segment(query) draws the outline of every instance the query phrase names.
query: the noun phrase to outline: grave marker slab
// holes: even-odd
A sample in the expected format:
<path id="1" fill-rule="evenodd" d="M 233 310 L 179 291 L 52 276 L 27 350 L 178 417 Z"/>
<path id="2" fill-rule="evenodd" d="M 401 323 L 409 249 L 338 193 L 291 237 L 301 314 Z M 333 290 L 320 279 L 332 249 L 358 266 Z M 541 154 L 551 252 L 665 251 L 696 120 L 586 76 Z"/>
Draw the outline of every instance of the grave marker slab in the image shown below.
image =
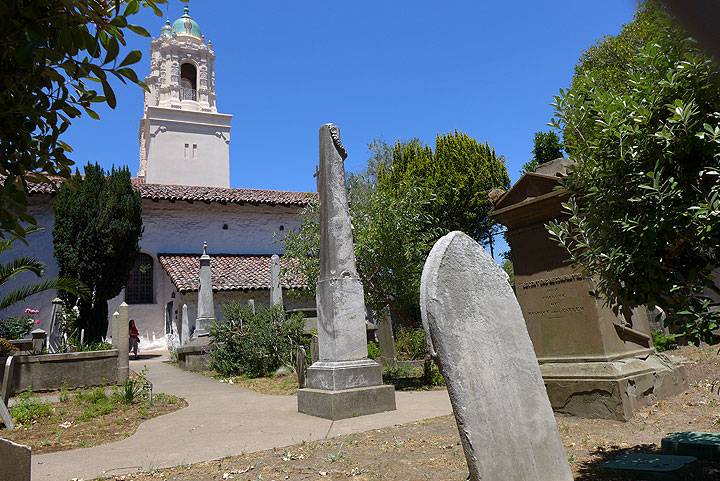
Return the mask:
<path id="1" fill-rule="evenodd" d="M 681 456 L 646 454 L 626 454 L 600 464 L 600 469 L 626 479 L 632 479 L 646 481 L 683 481 L 700 480 L 702 475 L 696 458 L 688 456 Z"/>
<path id="2" fill-rule="evenodd" d="M 423 323 L 432 341 L 440 370 L 446 381 L 472 481 L 572 481 L 572 477 L 533 349 L 519 305 L 501 270 L 475 240 L 457 230 L 439 239 L 427 258 L 421 280 L 420 304 Z"/>
<path id="3" fill-rule="evenodd" d="M 5 481 L 31 481 L 31 449 L 30 447 L 14 443 L 6 439 L 0 438 L 0 480 Z"/>
<path id="4" fill-rule="evenodd" d="M 663 453 L 668 454 L 692 456 L 700 459 L 720 461 L 720 433 L 706 432 L 680 432 L 670 434 L 662 439 L 661 445 Z"/>

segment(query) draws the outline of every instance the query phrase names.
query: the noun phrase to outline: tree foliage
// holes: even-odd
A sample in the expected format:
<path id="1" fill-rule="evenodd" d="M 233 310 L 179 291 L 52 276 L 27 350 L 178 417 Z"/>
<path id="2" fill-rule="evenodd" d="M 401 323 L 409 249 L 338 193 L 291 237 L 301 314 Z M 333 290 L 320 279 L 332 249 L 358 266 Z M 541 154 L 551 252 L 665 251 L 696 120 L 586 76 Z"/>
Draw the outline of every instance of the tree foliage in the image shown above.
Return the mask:
<path id="1" fill-rule="evenodd" d="M 139 251 L 139 240 L 142 230 L 142 204 L 139 194 L 132 185 L 128 168 L 112 169 L 108 174 L 98 165 L 87 164 L 84 178 L 78 173 L 62 186 L 55 201 L 54 249 L 61 275 L 79 279 L 93 291 L 90 299 L 79 299 L 79 311 L 78 328 L 85 329 L 85 338 L 90 342 L 99 341 L 105 336 L 107 329 L 107 301 L 118 295 L 126 283 Z M 68 299 L 68 305 L 72 305 L 75 299 Z"/>
<path id="2" fill-rule="evenodd" d="M 116 98 L 111 79 L 144 87 L 131 66 L 141 59 L 141 51 L 123 52 L 128 31 L 147 37 L 149 33 L 142 27 L 129 23 L 129 19 L 143 7 L 152 8 L 158 16 L 162 14 L 158 6 L 168 0 L 9 0 L 0 3 L 0 133 L 0 238 L 11 232 L 18 236 L 24 236 L 24 226 L 35 222 L 26 210 L 28 182 L 47 182 L 49 175 L 70 176 L 73 163 L 69 155 L 73 149 L 62 139 L 72 121 L 85 113 L 92 118 L 98 118 L 93 105 L 103 103 L 115 109 Z"/>
<path id="3" fill-rule="evenodd" d="M 563 144 L 556 132 L 551 131 L 545 132 L 536 132 L 534 136 L 533 156 L 531 160 L 525 164 L 522 169 L 523 173 L 534 171 L 538 166 L 556 159 L 563 157 Z"/>
<path id="4" fill-rule="evenodd" d="M 418 140 L 396 144 L 393 150 L 393 161 L 391 167 L 380 170 L 379 182 L 387 186 L 402 185 L 404 181 L 432 196 L 432 201 L 426 205 L 426 211 L 445 232 L 461 230 L 479 241 L 487 236 L 495 222 L 488 215 L 492 207 L 487 193 L 496 188 L 508 189 L 510 181 L 504 161 L 487 143 L 483 144 L 464 133 L 456 131 L 452 133 L 437 136 L 434 152 Z"/>
<path id="5" fill-rule="evenodd" d="M 394 319 L 406 325 L 416 324 L 419 320 L 419 283 L 425 259 L 436 239 L 449 231 L 458 229 L 474 233 L 479 239 L 486 236 L 491 222 L 487 217 L 487 192 L 498 187 L 508 188 L 509 180 L 504 164 L 491 148 L 459 132 L 439 137 L 436 151 L 416 140 L 396 144 L 391 147 L 381 142 L 370 144 L 372 155 L 365 172 L 348 176 L 347 182 L 358 270 L 365 288 L 366 300 L 370 308 L 377 311 L 389 305 Z M 313 204 L 304 210 L 300 229 L 285 236 L 286 255 L 300 259 L 301 268 L 312 285 L 319 275 L 319 205 Z"/>
<path id="6" fill-rule="evenodd" d="M 670 313 L 687 319 L 686 330 L 695 339 L 703 339 L 716 324 L 711 302 L 702 296 L 704 288 L 714 289 L 711 272 L 718 264 L 718 247 L 720 243 L 720 88 L 717 65 L 699 51 L 654 3 L 648 3 L 641 8 L 636 19 L 617 36 L 606 40 L 586 53 L 582 58 L 571 88 L 556 97 L 555 126 L 564 128 L 566 142 L 572 158 L 578 162 L 563 183 L 572 195 L 565 207 L 569 217 L 567 221 L 550 224 L 550 230 L 569 251 L 574 261 L 595 277 L 599 293 L 613 306 L 626 312 L 638 305 L 659 306 Z"/>

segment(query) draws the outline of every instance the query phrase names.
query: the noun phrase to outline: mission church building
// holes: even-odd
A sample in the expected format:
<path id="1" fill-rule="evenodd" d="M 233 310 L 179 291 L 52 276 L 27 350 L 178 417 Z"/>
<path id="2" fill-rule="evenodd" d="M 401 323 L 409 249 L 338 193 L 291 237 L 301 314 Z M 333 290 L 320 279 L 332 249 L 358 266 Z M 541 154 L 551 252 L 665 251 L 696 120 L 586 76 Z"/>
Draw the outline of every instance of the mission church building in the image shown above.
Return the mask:
<path id="1" fill-rule="evenodd" d="M 270 304 L 270 255 L 282 253 L 281 236 L 289 229 L 299 228 L 299 212 L 315 197 L 314 193 L 231 188 L 229 147 L 232 116 L 218 112 L 215 91 L 215 54 L 211 42 L 206 41 L 197 22 L 190 17 L 189 8 L 185 7 L 184 14 L 172 24 L 168 21 L 162 29 L 160 37 L 152 40 L 150 75 L 144 80 L 149 88 L 144 97 L 144 114 L 140 122 L 140 160 L 137 178 L 132 180 L 143 201 L 143 233 L 139 243 L 141 251 L 125 290 L 108 304 L 110 314 L 124 301 L 130 305 L 130 316 L 135 319 L 142 337 L 142 347 L 161 346 L 174 323 L 179 327 L 183 304 L 187 304 L 191 326 L 196 318 L 199 265 L 203 242 L 207 242 L 212 260 L 213 286 L 217 317 L 222 318 L 220 305 L 227 302 L 254 299 L 257 304 Z M 28 247 L 17 242 L 11 256 L 33 255 L 46 264 L 46 277 L 58 276 L 58 267 L 53 255 L 53 200 L 58 187 L 43 184 L 31 186 L 30 211 L 44 230 L 29 237 Z M 54 293 L 43 293 L 2 313 L 3 317 L 20 313 L 27 307 L 39 308 L 44 330 L 49 328 Z M 285 289 L 302 287 L 304 283 L 296 276 L 289 275 L 282 281 Z M 286 308 L 315 306 L 313 301 L 294 301 L 286 296 Z M 23 277 L 12 288 L 28 280 Z"/>

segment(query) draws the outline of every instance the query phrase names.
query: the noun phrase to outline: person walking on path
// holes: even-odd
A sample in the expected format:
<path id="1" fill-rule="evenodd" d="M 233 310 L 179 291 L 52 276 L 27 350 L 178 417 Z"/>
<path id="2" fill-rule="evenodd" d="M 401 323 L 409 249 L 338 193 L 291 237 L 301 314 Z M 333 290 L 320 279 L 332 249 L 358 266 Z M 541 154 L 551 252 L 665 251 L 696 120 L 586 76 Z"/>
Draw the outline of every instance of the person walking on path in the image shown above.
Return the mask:
<path id="1" fill-rule="evenodd" d="M 129 320 L 129 341 L 130 351 L 133 352 L 135 359 L 138 359 L 138 352 L 140 339 L 139 336 L 139 332 L 137 328 L 133 319 Z"/>

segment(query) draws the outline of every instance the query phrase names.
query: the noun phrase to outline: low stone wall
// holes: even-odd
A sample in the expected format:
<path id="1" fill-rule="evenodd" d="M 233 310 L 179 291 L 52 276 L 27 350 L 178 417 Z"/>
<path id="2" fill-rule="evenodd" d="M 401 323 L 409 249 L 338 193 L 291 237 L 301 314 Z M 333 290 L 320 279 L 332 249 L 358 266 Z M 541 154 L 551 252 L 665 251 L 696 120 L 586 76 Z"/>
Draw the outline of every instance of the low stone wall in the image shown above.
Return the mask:
<path id="1" fill-rule="evenodd" d="M 41 391 L 59 390 L 64 385 L 70 388 L 87 387 L 108 384 L 116 384 L 118 369 L 118 350 L 113 350 L 104 351 L 35 355 L 20 355 L 15 357 L 14 378 L 12 384 L 12 390 L 17 393 L 24 390 Z M 6 358 L 0 356 L 0 365 L 4 366 Z M 0 369 L 0 384 L 3 380 L 4 374 Z"/>
<path id="2" fill-rule="evenodd" d="M 14 340 L 8 341 L 12 344 L 21 352 L 28 352 L 32 351 L 33 342 L 32 339 L 21 339 L 19 340 Z"/>

